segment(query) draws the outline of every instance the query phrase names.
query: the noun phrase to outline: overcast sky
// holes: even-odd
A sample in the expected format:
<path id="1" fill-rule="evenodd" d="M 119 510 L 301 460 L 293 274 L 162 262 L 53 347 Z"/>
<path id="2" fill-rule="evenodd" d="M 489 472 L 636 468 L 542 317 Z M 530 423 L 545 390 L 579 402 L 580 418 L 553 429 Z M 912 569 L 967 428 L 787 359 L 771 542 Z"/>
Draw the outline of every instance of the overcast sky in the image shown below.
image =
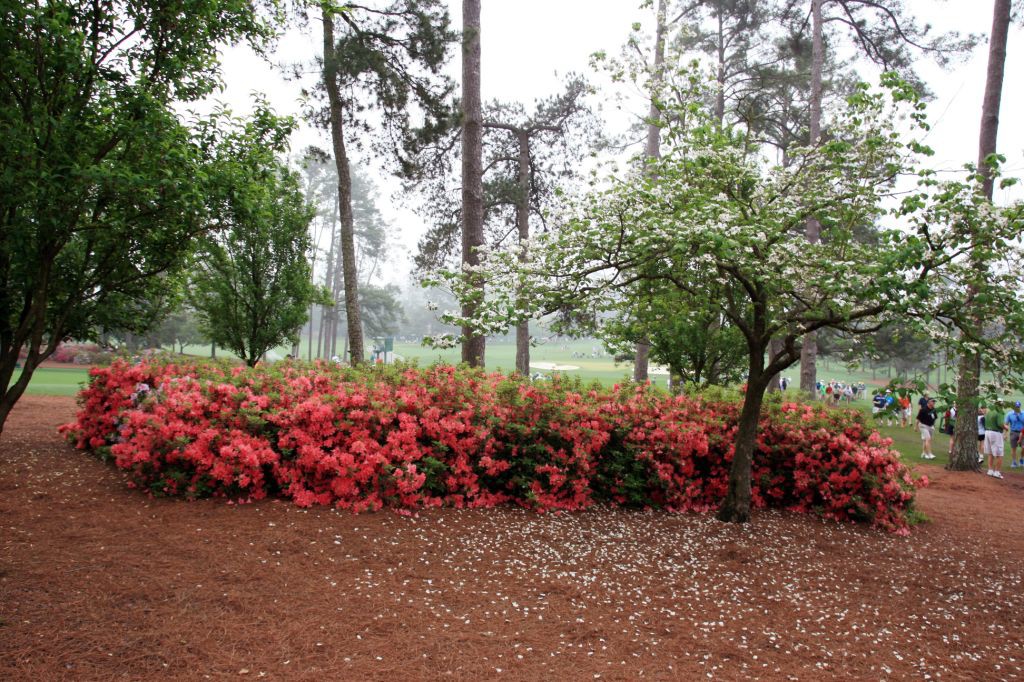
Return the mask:
<path id="1" fill-rule="evenodd" d="M 559 91 L 562 76 L 570 72 L 589 73 L 588 56 L 601 49 L 618 55 L 634 21 L 650 25 L 653 12 L 636 8 L 640 0 L 482 0 L 482 98 L 529 103 Z M 934 168 L 953 171 L 976 159 L 981 106 L 988 49 L 987 40 L 978 46 L 971 58 L 945 71 L 922 61 L 919 70 L 936 94 L 927 111 L 933 128 L 925 141 L 935 149 Z M 225 90 L 218 97 L 240 114 L 249 111 L 252 91 L 264 92 L 278 113 L 300 114 L 299 84 L 284 80 L 276 70 L 240 47 L 224 51 Z M 1006 175 L 1024 175 L 1024 93 L 1017 85 L 1024 67 L 1024 31 L 1016 27 L 1011 30 L 1000 119 L 999 150 L 1007 156 Z M 937 31 L 953 29 L 966 33 L 988 33 L 991 25 L 992 0 L 907 0 L 907 6 L 924 22 L 932 23 Z M 318 22 L 312 22 L 304 32 L 292 31 L 281 40 L 273 61 L 284 64 L 308 62 L 311 54 L 319 54 L 322 42 Z M 412 249 L 425 228 L 419 219 L 407 210 L 391 208 L 388 194 L 397 186 L 382 175 L 379 182 L 384 193 L 380 206 L 403 235 L 399 242 Z M 293 138 L 294 152 L 309 144 L 330 147 L 326 134 L 306 128 Z M 461 26 L 461 1 L 448 0 L 454 25 Z M 407 268 L 402 258 L 395 264 L 392 281 L 404 282 Z M 452 79 L 459 81 L 460 64 L 456 54 L 448 68 Z M 607 112 L 616 125 L 624 125 L 625 118 Z"/>

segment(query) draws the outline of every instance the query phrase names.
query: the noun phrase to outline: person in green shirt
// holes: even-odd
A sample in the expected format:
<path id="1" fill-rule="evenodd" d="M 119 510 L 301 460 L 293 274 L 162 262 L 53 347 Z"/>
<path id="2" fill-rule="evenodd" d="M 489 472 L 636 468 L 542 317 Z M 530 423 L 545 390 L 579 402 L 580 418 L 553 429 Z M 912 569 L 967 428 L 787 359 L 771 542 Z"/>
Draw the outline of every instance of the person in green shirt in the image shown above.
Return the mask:
<path id="1" fill-rule="evenodd" d="M 1004 418 L 1003 411 L 997 406 L 987 412 L 984 417 L 985 435 L 985 452 L 988 456 L 989 465 L 987 475 L 997 478 L 1002 479 L 1001 467 L 1004 451 L 1004 432 L 1009 428 Z"/>

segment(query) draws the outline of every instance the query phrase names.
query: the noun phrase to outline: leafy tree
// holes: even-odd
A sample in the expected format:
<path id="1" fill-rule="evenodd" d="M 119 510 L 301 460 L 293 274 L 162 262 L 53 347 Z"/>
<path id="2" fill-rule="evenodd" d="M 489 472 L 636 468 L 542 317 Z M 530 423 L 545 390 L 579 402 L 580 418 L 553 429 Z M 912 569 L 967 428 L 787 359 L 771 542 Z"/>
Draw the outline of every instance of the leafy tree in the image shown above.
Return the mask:
<path id="1" fill-rule="evenodd" d="M 518 266 L 518 253 L 492 253 L 488 269 L 494 281 L 530 286 L 526 300 L 551 310 L 574 299 L 593 309 L 617 309 L 639 281 L 648 280 L 672 286 L 708 311 L 729 320 L 743 336 L 746 346 L 746 387 L 737 434 L 728 493 L 718 517 L 739 522 L 749 519 L 751 462 L 762 401 L 771 377 L 799 360 L 801 340 L 807 332 L 830 327 L 854 332 L 889 308 L 924 275 L 916 242 L 907 241 L 900 232 L 882 232 L 878 245 L 866 245 L 853 239 L 853 227 L 874 221 L 897 173 L 905 168 L 907 150 L 886 114 L 885 97 L 859 89 L 844 117 L 835 123 L 833 140 L 817 147 L 795 149 L 790 167 L 765 166 L 763 160 L 751 155 L 744 137 L 710 119 L 692 99 L 668 121 L 687 119 L 688 125 L 662 129 L 668 135 L 655 173 L 632 176 L 586 198 L 572 221 L 540 241 L 525 268 Z M 495 324 L 523 315 L 516 296 L 488 299 Z M 823 216 L 828 238 L 809 245 L 797 229 L 809 215 Z M 911 103 L 911 116 L 920 118 L 912 88 L 889 78 L 893 101 Z M 780 351 L 768 353 L 772 337 L 783 340 Z M 451 272 L 446 280 L 457 289 L 461 278 Z"/>
<path id="2" fill-rule="evenodd" d="M 768 57 L 764 48 L 772 44 L 767 30 L 775 16 L 774 3 L 763 0 L 706 0 L 695 2 L 685 2 L 672 22 L 681 26 L 674 38 L 674 49 L 683 55 L 694 51 L 711 58 L 716 86 L 710 108 L 716 121 L 725 121 L 728 103 L 740 103 L 751 95 L 758 84 L 754 76 Z"/>
<path id="3" fill-rule="evenodd" d="M 364 323 L 367 335 L 373 337 L 391 336 L 397 333 L 401 323 L 406 319 L 399 298 L 400 293 L 398 287 L 394 285 L 384 286 L 366 286 L 362 292 L 361 301 Z"/>
<path id="4" fill-rule="evenodd" d="M 196 311 L 186 305 L 182 305 L 165 317 L 161 323 L 154 330 L 152 335 L 159 345 L 169 344 L 180 353 L 184 354 L 185 346 L 208 342 L 208 338 L 202 332 Z"/>
<path id="5" fill-rule="evenodd" d="M 993 0 L 993 18 L 980 129 L 977 170 L 981 175 L 980 194 L 990 203 L 993 195 L 1000 104 L 1003 86 L 1011 9 L 1011 0 Z M 956 432 L 964 434 L 977 417 L 977 401 L 982 366 L 980 354 L 969 348 L 961 355 L 958 370 Z M 965 309 L 974 313 L 974 320 L 965 320 L 960 326 L 960 330 L 968 337 L 976 339 L 982 335 L 982 323 L 984 319 L 979 308 L 987 302 L 982 291 L 990 281 L 986 253 L 990 245 L 981 234 L 971 236 L 971 242 L 974 247 L 973 271 L 981 276 L 968 281 L 964 304 Z M 972 452 L 972 444 L 959 438 L 949 467 L 956 470 L 977 470 L 979 466 Z"/>
<path id="6" fill-rule="evenodd" d="M 306 320 L 308 306 L 323 295 L 313 284 L 309 259 L 310 242 L 308 230 L 314 211 L 305 201 L 297 175 L 277 159 L 285 143 L 281 122 L 264 110 L 254 122 L 227 138 L 225 165 L 229 167 L 230 179 L 218 201 L 216 217 L 220 230 L 203 240 L 191 278 L 192 302 L 200 314 L 203 333 L 215 343 L 234 352 L 252 367 L 268 350 L 287 341 L 296 342 L 297 332 Z"/>
<path id="7" fill-rule="evenodd" d="M 336 166 L 327 154 L 315 148 L 309 148 L 303 158 L 302 165 L 306 200 L 316 207 L 314 238 L 314 279 L 320 279 L 322 271 L 324 285 L 331 293 L 332 304 L 321 308 L 321 317 L 317 333 L 318 345 L 316 357 L 331 357 L 337 353 L 337 330 L 347 321 L 343 307 L 338 304 L 344 297 L 340 265 L 334 255 L 340 253 L 337 213 L 337 179 Z M 362 167 L 350 167 L 352 190 L 353 227 L 358 270 L 361 274 L 360 290 L 373 286 L 376 290 L 367 296 L 360 292 L 361 317 L 367 314 L 382 314 L 390 319 L 389 314 L 383 312 L 383 294 L 391 289 L 373 284 L 392 259 L 395 248 L 391 226 L 378 209 L 379 194 L 375 184 Z M 380 335 L 364 321 L 364 333 Z M 310 357 L 312 357 L 312 312 L 310 312 Z M 328 239 L 326 252 L 321 255 L 323 236 Z M 316 272 L 316 262 L 322 263 L 320 272 Z M 368 313 L 368 308 L 379 311 Z"/>
<path id="8" fill-rule="evenodd" d="M 211 227 L 206 217 L 206 190 L 216 170 L 208 165 L 214 138 L 193 132 L 180 121 L 173 104 L 198 100 L 216 89 L 218 72 L 217 50 L 224 44 L 247 39 L 259 49 L 272 34 L 271 25 L 245 0 L 105 0 L 57 0 L 27 3 L 22 0 L 0 0 L 0 195 L 0 428 L 40 364 L 64 338 L 88 338 L 101 328 L 138 329 L 153 318 L 137 314 L 160 296 L 161 276 L 179 271 L 197 236 Z M 28 352 L 20 379 L 12 382 L 19 351 Z"/>
<path id="9" fill-rule="evenodd" d="M 669 368 L 673 384 L 691 383 L 700 386 L 716 385 L 727 386 L 742 381 L 746 367 L 746 344 L 740 331 L 723 316 L 705 308 L 672 285 L 648 280 L 639 284 L 647 289 L 641 296 L 623 296 L 624 306 L 602 322 L 595 332 L 617 357 L 630 348 L 633 340 L 641 336 L 649 340 L 650 359 Z"/>
<path id="10" fill-rule="evenodd" d="M 1024 323 L 1024 305 L 1018 294 L 1024 284 L 1024 275 L 1018 266 L 1024 257 L 1018 238 L 1024 230 L 1024 203 L 1018 202 L 1005 207 L 994 206 L 984 192 L 985 181 L 998 179 L 997 169 L 979 173 L 971 165 L 972 172 L 966 180 L 938 180 L 932 176 L 922 178 L 920 190 L 903 198 L 903 210 L 918 234 L 922 235 L 921 259 L 936 262 L 927 289 L 920 292 L 928 302 L 916 312 L 922 331 L 929 333 L 939 347 L 961 358 L 956 394 L 945 398 L 957 402 L 959 433 L 971 433 L 968 429 L 974 422 L 961 423 L 959 411 L 976 412 L 979 395 L 992 402 L 1004 396 L 1008 388 L 1024 386 L 1024 349 L 1021 345 L 1019 331 Z M 977 466 L 976 453 L 966 453 L 959 438 L 949 466 L 956 470 L 974 470 Z M 979 373 L 969 374 L 965 385 L 964 365 L 971 362 L 969 370 L 984 362 L 991 368 L 995 380 L 987 385 L 981 384 Z M 1002 186 L 1013 184 L 1013 180 L 1001 179 Z"/>
<path id="11" fill-rule="evenodd" d="M 483 177 L 485 241 L 490 248 L 506 245 L 511 241 L 527 242 L 531 235 L 530 220 L 545 222 L 545 214 L 556 205 L 558 183 L 579 175 L 575 169 L 593 142 L 595 123 L 585 100 L 590 88 L 580 77 L 570 76 L 562 93 L 538 102 L 534 111 L 527 113 L 522 105 L 492 102 L 483 111 Z M 415 263 L 419 271 L 426 272 L 449 263 L 454 255 L 460 225 L 457 182 L 451 175 L 450 162 L 437 164 L 438 171 L 427 192 L 427 211 L 435 222 L 420 243 Z M 516 370 L 523 374 L 529 374 L 530 335 L 527 321 L 521 321 L 516 328 Z"/>
<path id="12" fill-rule="evenodd" d="M 330 129 L 338 179 L 340 268 L 344 285 L 349 354 L 352 363 L 363 362 L 363 346 L 349 154 L 347 145 L 354 142 L 353 134 L 370 130 L 368 110 L 376 110 L 381 128 L 377 149 L 395 159 L 402 174 L 413 174 L 412 154 L 451 126 L 452 114 L 448 100 L 453 86 L 441 72 L 448 55 L 448 46 L 453 40 L 447 12 L 441 0 L 392 0 L 387 3 L 370 5 L 348 2 L 337 5 L 326 0 L 319 1 L 323 26 L 323 84 L 328 103 L 326 116 L 322 117 Z M 423 125 L 415 125 L 416 110 L 424 116 Z"/>
<path id="13" fill-rule="evenodd" d="M 902 0 L 889 0 L 884 3 L 873 0 L 787 0 L 787 15 L 800 26 L 810 25 L 812 38 L 808 140 L 812 146 L 820 143 L 822 131 L 823 86 L 827 24 L 833 24 L 848 32 L 851 40 L 863 56 L 887 70 L 897 72 L 905 81 L 915 83 L 919 93 L 924 95 L 924 88 L 913 69 L 915 52 L 927 53 L 943 63 L 969 49 L 973 44 L 973 38 L 961 40 L 955 32 L 930 37 L 930 25 L 921 26 L 906 9 Z M 800 377 L 800 389 L 813 395 L 817 372 L 816 367 L 817 345 L 812 333 L 803 343 Z M 808 240 L 812 243 L 819 241 L 822 227 L 818 216 L 810 215 L 804 229 Z"/>

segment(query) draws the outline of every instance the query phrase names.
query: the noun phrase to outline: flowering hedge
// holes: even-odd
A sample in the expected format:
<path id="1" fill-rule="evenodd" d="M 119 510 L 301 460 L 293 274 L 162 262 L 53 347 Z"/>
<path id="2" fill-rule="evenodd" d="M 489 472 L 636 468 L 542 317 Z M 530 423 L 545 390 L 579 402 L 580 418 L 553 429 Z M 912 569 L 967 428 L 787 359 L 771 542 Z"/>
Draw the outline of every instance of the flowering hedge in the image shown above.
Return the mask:
<path id="1" fill-rule="evenodd" d="M 90 385 L 81 392 L 77 422 L 61 427 L 78 448 L 96 451 L 130 474 L 131 484 L 159 494 L 255 500 L 271 494 L 291 499 L 300 506 L 319 504 L 360 511 L 392 507 L 404 513 L 431 506 L 482 507 L 511 502 L 537 511 L 582 509 L 597 503 L 703 511 L 716 508 L 725 495 L 739 408 L 732 402 L 665 396 L 642 386 L 608 390 L 567 381 L 533 383 L 519 378 L 445 366 L 351 369 L 325 364 L 287 364 L 251 369 L 205 362 L 181 364 L 155 359 L 132 365 L 122 361 L 91 371 Z M 906 534 L 916 484 L 887 441 L 868 429 L 859 415 L 785 402 L 769 406 L 761 422 L 753 467 L 753 505 L 817 512 L 830 519 L 865 521 L 890 531 Z"/>

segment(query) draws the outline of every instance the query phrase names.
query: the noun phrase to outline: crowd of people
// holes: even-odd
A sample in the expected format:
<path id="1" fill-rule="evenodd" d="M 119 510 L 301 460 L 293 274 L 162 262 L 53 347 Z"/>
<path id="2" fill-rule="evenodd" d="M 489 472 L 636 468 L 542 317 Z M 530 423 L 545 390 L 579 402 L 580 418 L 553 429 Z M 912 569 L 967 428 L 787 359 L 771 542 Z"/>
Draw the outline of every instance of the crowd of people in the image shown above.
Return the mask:
<path id="1" fill-rule="evenodd" d="M 919 430 L 922 443 L 921 459 L 929 460 L 937 458 L 932 448 L 935 430 L 950 436 L 949 447 L 952 455 L 956 417 L 956 409 L 953 404 L 940 415 L 936 405 L 936 399 L 926 392 L 917 399 L 916 416 L 910 391 L 903 389 L 880 389 L 869 394 L 864 383 L 847 383 L 831 380 L 818 382 L 816 387 L 821 400 L 833 406 L 851 402 L 861 397 L 871 398 L 871 414 L 881 423 Z M 987 475 L 1000 479 L 1004 478 L 1002 471 L 1005 452 L 1009 449 L 1010 469 L 1024 468 L 1024 414 L 1021 402 L 1017 400 L 1008 411 L 1003 403 L 979 407 L 977 433 L 969 435 L 977 438 L 979 463 L 987 463 Z M 779 386 L 785 391 L 788 380 L 782 379 Z"/>
<path id="2" fill-rule="evenodd" d="M 1004 478 L 1002 471 L 1003 460 L 1008 443 L 1012 468 L 1024 468 L 1024 413 L 1021 409 L 1021 402 L 1016 400 L 1011 410 L 1003 410 L 1000 405 L 980 406 L 978 411 L 977 432 L 969 437 L 976 436 L 978 447 L 978 463 L 984 463 L 987 457 L 987 475 L 1000 479 Z M 936 399 L 925 393 L 919 398 L 916 419 L 911 421 L 911 400 L 907 393 L 894 393 L 891 389 L 875 392 L 872 398 L 872 414 L 880 421 L 892 426 L 898 421 L 902 427 L 915 427 L 920 431 L 922 442 L 921 458 L 928 460 L 935 459 L 933 448 L 934 433 L 936 429 L 950 436 L 949 446 L 951 455 L 955 441 L 956 406 L 952 405 L 939 417 L 936 407 Z"/>
<path id="3" fill-rule="evenodd" d="M 859 383 L 846 383 L 835 380 L 831 380 L 827 382 L 823 382 L 819 380 L 816 384 L 816 389 L 821 399 L 832 405 L 838 405 L 842 402 L 850 403 L 866 393 L 866 386 L 863 382 Z"/>

